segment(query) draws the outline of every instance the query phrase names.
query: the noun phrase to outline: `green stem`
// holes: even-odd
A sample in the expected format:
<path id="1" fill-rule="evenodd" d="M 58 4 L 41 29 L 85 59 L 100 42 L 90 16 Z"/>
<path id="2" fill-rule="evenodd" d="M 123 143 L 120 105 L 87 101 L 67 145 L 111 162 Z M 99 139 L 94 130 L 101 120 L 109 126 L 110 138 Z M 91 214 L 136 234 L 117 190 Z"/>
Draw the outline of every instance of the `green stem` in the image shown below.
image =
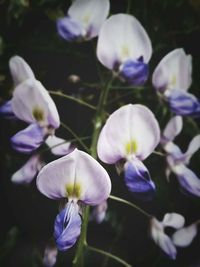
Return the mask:
<path id="1" fill-rule="evenodd" d="M 133 0 L 128 0 L 126 12 L 128 15 L 131 11 L 131 5 Z"/>
<path id="2" fill-rule="evenodd" d="M 66 94 L 61 93 L 63 92 L 55 91 L 47 91 L 52 95 L 54 95 L 59 96 L 65 98 L 69 100 L 71 100 L 79 104 L 87 107 L 91 109 L 96 110 L 96 107 L 80 99 L 70 96 Z"/>
<path id="3" fill-rule="evenodd" d="M 110 195 L 109 198 L 113 200 L 117 201 L 121 203 L 123 203 L 137 210 L 147 217 L 150 218 L 152 217 L 152 215 L 148 213 L 136 205 L 124 199 L 117 197 L 113 195 Z"/>
<path id="4" fill-rule="evenodd" d="M 91 148 L 90 147 L 91 156 L 96 159 L 97 158 L 97 154 L 96 149 L 97 141 L 101 128 L 101 126 L 105 118 L 105 115 L 104 108 L 107 100 L 109 88 L 113 79 L 113 77 L 102 90 L 99 101 L 98 105 L 94 122 L 94 129 L 92 137 Z M 79 267 L 83 266 L 83 253 L 84 247 L 87 243 L 86 239 L 87 235 L 87 228 L 89 216 L 89 207 L 86 207 L 83 216 L 84 219 L 82 224 L 81 233 L 78 244 L 75 256 L 73 263 L 73 267 Z"/>
<path id="5" fill-rule="evenodd" d="M 110 86 L 113 80 L 113 76 L 108 82 L 104 89 L 101 93 L 98 105 L 95 119 L 94 124 L 94 129 L 92 138 L 91 149 L 91 155 L 95 158 L 97 158 L 97 154 L 96 149 L 98 137 L 103 123 L 104 122 L 106 113 L 104 109 L 107 101 L 109 89 L 110 89 Z"/>
<path id="6" fill-rule="evenodd" d="M 100 254 L 111 258 L 119 263 L 121 263 L 123 266 L 128 267 L 133 267 L 125 261 L 118 257 L 110 253 L 94 247 L 86 245 L 88 246 L 85 247 L 89 250 Z"/>
<path id="7" fill-rule="evenodd" d="M 87 244 L 86 238 L 87 236 L 87 228 L 89 217 L 89 206 L 86 206 L 84 210 L 83 217 L 83 221 L 81 229 L 81 236 L 80 236 L 76 252 L 73 262 L 73 267 L 78 267 L 83 266 L 83 249 Z"/>
<path id="8" fill-rule="evenodd" d="M 81 139 L 82 138 L 79 138 L 77 134 L 68 126 L 64 123 L 62 122 L 61 121 L 61 126 L 73 135 L 74 137 L 82 146 L 87 152 L 90 152 L 89 148 L 87 147 Z"/>

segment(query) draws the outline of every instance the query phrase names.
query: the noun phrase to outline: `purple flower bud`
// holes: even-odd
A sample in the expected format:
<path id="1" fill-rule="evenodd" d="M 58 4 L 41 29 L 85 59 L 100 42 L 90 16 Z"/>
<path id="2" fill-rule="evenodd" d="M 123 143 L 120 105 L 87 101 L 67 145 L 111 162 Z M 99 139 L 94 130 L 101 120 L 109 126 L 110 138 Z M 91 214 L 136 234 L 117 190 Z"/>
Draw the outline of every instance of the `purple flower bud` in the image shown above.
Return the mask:
<path id="1" fill-rule="evenodd" d="M 6 102 L 1 106 L 0 107 L 0 116 L 1 116 L 7 119 L 16 119 L 16 117 L 12 109 L 11 102 L 11 100 L 10 100 Z"/>

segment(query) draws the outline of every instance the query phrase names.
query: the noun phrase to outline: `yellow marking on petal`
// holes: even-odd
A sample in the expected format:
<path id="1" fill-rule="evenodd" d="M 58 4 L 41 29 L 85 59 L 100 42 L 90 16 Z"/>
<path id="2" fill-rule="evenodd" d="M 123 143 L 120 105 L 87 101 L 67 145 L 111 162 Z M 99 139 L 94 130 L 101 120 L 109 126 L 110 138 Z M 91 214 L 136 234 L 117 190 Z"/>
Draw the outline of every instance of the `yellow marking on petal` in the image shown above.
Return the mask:
<path id="1" fill-rule="evenodd" d="M 174 74 L 171 78 L 170 84 L 172 85 L 176 85 L 177 79 L 176 75 Z"/>
<path id="2" fill-rule="evenodd" d="M 82 20 L 84 24 L 88 24 L 90 19 L 90 15 L 87 14 L 83 16 Z"/>
<path id="3" fill-rule="evenodd" d="M 137 142 L 134 140 L 129 141 L 131 142 L 126 143 L 125 148 L 126 153 L 127 155 L 134 154 L 136 153 L 137 149 Z"/>
<path id="4" fill-rule="evenodd" d="M 70 197 L 74 197 L 78 199 L 80 198 L 81 192 L 81 187 L 80 183 L 76 183 L 74 184 L 68 184 L 66 187 L 67 196 Z"/>
<path id="5" fill-rule="evenodd" d="M 130 53 L 129 49 L 127 45 L 123 45 L 121 48 L 121 54 L 122 58 L 125 58 L 130 57 Z"/>
<path id="6" fill-rule="evenodd" d="M 32 111 L 32 113 L 33 117 L 37 120 L 35 121 L 41 122 L 39 121 L 44 121 L 45 116 L 43 115 L 45 115 L 43 109 L 42 109 L 39 107 L 34 107 Z"/>

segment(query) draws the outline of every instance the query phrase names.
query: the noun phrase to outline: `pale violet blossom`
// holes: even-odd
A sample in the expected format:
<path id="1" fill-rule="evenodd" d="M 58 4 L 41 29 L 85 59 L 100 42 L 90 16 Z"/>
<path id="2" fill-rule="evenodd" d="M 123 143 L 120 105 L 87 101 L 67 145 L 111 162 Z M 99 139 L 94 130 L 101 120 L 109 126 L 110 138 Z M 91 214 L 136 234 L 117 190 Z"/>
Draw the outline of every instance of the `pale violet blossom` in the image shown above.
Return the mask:
<path id="1" fill-rule="evenodd" d="M 146 167 L 142 162 L 145 159 L 152 153 L 159 142 L 160 138 L 160 131 L 158 123 L 153 113 L 145 106 L 138 104 L 132 105 L 131 103 L 120 108 L 110 115 L 101 131 L 98 141 L 97 148 L 98 157 L 104 162 L 108 164 L 118 164 L 119 162 L 123 162 L 123 168 L 125 176 L 125 182 L 129 190 L 138 198 L 149 199 L 153 196 L 155 190 L 155 186 Z"/>
<path id="2" fill-rule="evenodd" d="M 49 244 L 48 244 L 45 249 L 44 253 L 43 260 L 44 267 L 53 267 L 55 264 L 57 260 L 58 251 L 56 247 L 56 246 Z"/>
<path id="3" fill-rule="evenodd" d="M 89 40 L 97 36 L 102 24 L 105 20 L 108 15 L 110 7 L 110 3 L 109 0 L 74 0 L 69 8 L 66 16 L 57 20 L 57 28 L 59 35 L 63 38 L 68 41 L 83 40 Z"/>
<path id="4" fill-rule="evenodd" d="M 66 250 L 72 246 L 73 246 L 80 234 L 82 221 L 80 213 L 80 204 L 91 205 L 98 205 L 108 198 L 111 190 L 111 182 L 109 176 L 106 171 L 96 160 L 86 153 L 77 149 L 76 148 L 73 152 L 46 165 L 40 172 L 37 178 L 37 186 L 40 192 L 51 199 L 66 199 L 66 206 L 60 211 L 55 220 L 54 229 L 54 236 L 57 248 L 62 251 Z"/>
<path id="5" fill-rule="evenodd" d="M 133 16 L 126 14 L 117 14 L 111 16 L 104 22 L 99 34 L 97 46 L 97 56 L 99 60 L 105 67 L 118 73 L 121 78 L 131 84 L 136 85 L 141 85 L 147 80 L 149 71 L 148 68 L 148 63 L 151 57 L 152 53 L 152 47 L 151 42 L 145 30 L 139 21 Z"/>
<path id="6" fill-rule="evenodd" d="M 179 214 L 175 213 L 166 213 L 162 221 L 157 220 L 154 216 L 150 222 L 150 235 L 153 240 L 169 257 L 174 260 L 176 259 L 177 251 L 175 245 L 172 240 L 165 232 L 165 228 L 167 227 L 171 227 L 175 229 L 179 229 L 183 227 L 185 220 L 183 216 Z"/>
<path id="7" fill-rule="evenodd" d="M 55 136 L 55 131 L 60 125 L 60 120 L 58 112 L 54 102 L 53 101 L 48 92 L 40 82 L 36 79 L 34 74 L 29 65 L 25 61 L 24 59 L 19 56 L 15 56 L 10 59 L 9 64 L 10 71 L 14 82 L 14 89 L 12 98 L 2 108 L 2 110 L 6 110 L 7 114 L 14 114 L 15 117 L 29 124 L 29 126 L 16 134 L 11 139 L 12 147 L 18 151 L 24 153 L 30 153 L 38 148 L 46 140 L 48 145 L 52 147 L 56 145 L 56 148 L 51 151 L 57 155 L 65 155 L 71 151 L 70 143 L 62 139 Z M 59 143 L 63 145 L 59 146 L 58 147 Z"/>
<path id="8" fill-rule="evenodd" d="M 166 213 L 162 221 L 157 220 L 154 216 L 150 221 L 150 235 L 153 240 L 171 259 L 175 260 L 177 255 L 177 251 L 176 247 L 186 247 L 190 245 L 197 234 L 197 223 L 194 223 L 188 226 L 184 226 L 185 222 L 185 220 L 183 216 L 177 213 Z M 170 227 L 175 229 L 174 233 L 170 236 L 169 236 L 165 233 L 165 229 L 166 227 Z"/>
<path id="9" fill-rule="evenodd" d="M 167 172 L 167 179 L 172 171 L 175 174 L 180 185 L 185 191 L 191 194 L 200 197 L 200 180 L 194 172 L 186 166 L 190 164 L 190 160 L 194 153 L 198 151 L 200 147 L 200 135 L 196 135 L 190 142 L 186 151 L 183 153 L 179 147 L 173 142 L 175 138 L 181 131 L 183 126 L 182 117 L 176 116 L 170 119 L 165 128 L 161 139 L 161 143 L 164 149 L 167 154 L 167 161 L 168 165 Z"/>
<path id="10" fill-rule="evenodd" d="M 169 105 L 171 111 L 178 115 L 184 116 L 189 115 L 197 118 L 200 114 L 200 101 L 193 95 L 187 92 L 192 82 L 192 59 L 191 55 L 187 55 L 181 47 L 172 51 L 165 56 L 160 62 L 154 71 L 152 78 L 152 82 L 154 87 L 158 93 L 162 95 Z"/>

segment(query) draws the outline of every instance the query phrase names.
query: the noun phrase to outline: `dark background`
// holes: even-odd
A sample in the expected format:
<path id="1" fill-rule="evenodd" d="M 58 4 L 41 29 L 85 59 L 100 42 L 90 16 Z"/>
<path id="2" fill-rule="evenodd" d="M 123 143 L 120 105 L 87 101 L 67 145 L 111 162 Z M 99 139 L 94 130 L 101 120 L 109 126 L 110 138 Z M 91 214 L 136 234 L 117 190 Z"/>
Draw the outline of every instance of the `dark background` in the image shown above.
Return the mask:
<path id="1" fill-rule="evenodd" d="M 82 98 L 96 105 L 101 88 L 88 88 L 84 83 L 98 83 L 99 79 L 96 68 L 96 58 L 94 52 L 96 41 L 81 43 L 69 43 L 61 39 L 56 32 L 55 20 L 62 12 L 66 13 L 70 1 L 40 0 L 34 1 L 0 0 L 0 104 L 12 96 L 12 81 L 8 67 L 8 59 L 15 54 L 22 56 L 32 68 L 36 76 L 48 90 L 61 90 L 67 94 Z M 34 267 L 41 266 L 40 262 L 45 246 L 52 234 L 54 220 L 58 210 L 58 202 L 46 198 L 37 191 L 34 180 L 29 186 L 11 184 L 10 176 L 23 165 L 29 157 L 13 151 L 10 145 L 10 137 L 24 127 L 24 123 L 0 118 L 0 245 L 0 267 Z M 92 221 L 89 223 L 88 238 L 89 244 L 110 251 L 124 259 L 134 266 L 141 267 L 151 266 L 164 267 L 200 267 L 200 236 L 199 233 L 190 247 L 178 250 L 178 256 L 176 261 L 172 261 L 165 256 L 149 237 L 148 232 L 148 220 L 140 213 L 130 208 L 109 200 L 109 208 L 106 221 L 99 225 Z M 200 97 L 200 77 L 200 0 L 195 0 L 164 0 L 132 1 L 130 13 L 137 17 L 147 31 L 152 41 L 153 47 L 153 54 L 150 64 L 151 73 L 164 55 L 175 48 L 182 47 L 193 57 L 193 83 L 189 91 Z M 144 162 L 148 167 L 157 186 L 157 192 L 154 200 L 147 203 L 135 199 L 126 189 L 123 182 L 123 175 L 118 177 L 114 167 L 105 166 L 111 176 L 113 184 L 112 193 L 129 200 L 161 219 L 165 213 L 173 211 L 185 215 L 187 225 L 200 218 L 200 202 L 198 198 L 187 196 L 180 191 L 176 179 L 172 176 L 169 185 L 164 176 L 165 160 L 157 155 L 153 155 Z M 160 106 L 156 95 L 152 88 L 150 79 L 147 84 L 148 90 L 138 93 L 133 90 L 122 90 L 124 85 L 119 83 L 121 89 L 114 92 L 110 100 L 118 98 L 121 100 L 107 106 L 107 111 L 111 112 L 124 103 L 142 103 L 150 107 L 156 114 L 162 129 L 168 120 L 170 115 L 166 106 Z M 61 119 L 68 125 L 80 136 L 91 136 L 93 112 L 86 108 L 62 98 L 55 96 L 53 98 L 58 108 Z M 199 121 L 185 118 L 183 131 L 176 141 L 184 151 L 192 137 L 199 133 L 198 125 Z M 94 253 L 86 253 L 86 266 L 121 266 Z M 75 247 L 64 253 L 59 253 L 57 266 L 70 266 L 75 252 Z M 111 0 L 111 14 L 126 12 L 127 1 Z M 200 176 L 199 163 L 199 155 L 195 154 L 190 166 Z M 56 134 L 68 140 L 73 138 L 66 130 L 59 128 Z M 68 78 L 72 73 L 80 76 L 81 82 L 77 84 L 71 83 Z M 47 151 L 43 156 L 47 162 L 55 158 Z M 99 67 L 106 79 L 109 73 L 98 63 Z M 89 145 L 90 141 L 85 142 Z"/>

